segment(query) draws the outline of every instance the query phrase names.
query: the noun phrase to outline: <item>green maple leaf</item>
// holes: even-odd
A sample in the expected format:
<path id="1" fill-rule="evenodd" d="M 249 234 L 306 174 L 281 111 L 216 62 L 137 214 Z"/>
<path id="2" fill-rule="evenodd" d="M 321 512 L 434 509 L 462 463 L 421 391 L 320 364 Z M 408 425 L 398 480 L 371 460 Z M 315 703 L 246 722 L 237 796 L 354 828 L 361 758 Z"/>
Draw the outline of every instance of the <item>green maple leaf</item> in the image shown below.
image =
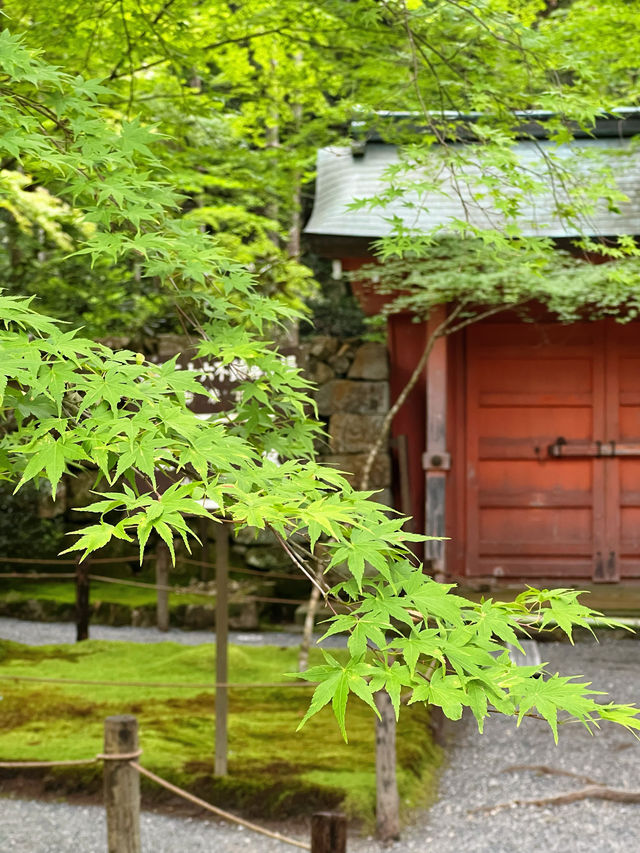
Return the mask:
<path id="1" fill-rule="evenodd" d="M 452 675 L 445 675 L 442 669 L 438 667 L 432 675 L 429 681 L 414 687 L 410 703 L 418 701 L 425 701 L 442 708 L 443 712 L 449 719 L 456 720 L 461 718 L 463 705 L 468 704 L 468 696 L 459 677 Z"/>
<path id="2" fill-rule="evenodd" d="M 564 711 L 582 722 L 590 731 L 599 710 L 597 703 L 589 697 L 603 693 L 599 691 L 588 691 L 589 683 L 576 682 L 574 677 L 561 676 L 557 673 L 548 678 L 524 678 L 512 687 L 511 693 L 518 702 L 518 726 L 526 714 L 534 708 L 547 722 L 552 730 L 555 743 L 558 739 L 558 711 Z"/>

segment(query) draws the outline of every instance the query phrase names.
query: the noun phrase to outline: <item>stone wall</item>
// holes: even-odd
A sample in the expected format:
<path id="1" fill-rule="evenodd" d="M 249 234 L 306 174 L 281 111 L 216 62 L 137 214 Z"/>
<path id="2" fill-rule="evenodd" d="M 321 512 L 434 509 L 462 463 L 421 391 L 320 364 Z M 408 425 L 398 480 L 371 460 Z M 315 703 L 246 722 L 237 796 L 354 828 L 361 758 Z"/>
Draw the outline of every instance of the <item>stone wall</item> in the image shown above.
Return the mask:
<path id="1" fill-rule="evenodd" d="M 359 488 L 368 451 L 378 436 L 386 413 L 389 408 L 389 371 L 387 350 L 384 344 L 341 339 L 327 336 L 317 336 L 301 341 L 296 352 L 297 361 L 305 376 L 318 386 L 314 394 L 320 419 L 324 422 L 329 438 L 318 445 L 319 460 L 343 472 L 354 487 Z M 241 531 L 232 547 L 235 556 L 253 568 L 280 570 L 292 567 L 287 556 L 269 531 Z M 379 453 L 372 468 L 368 488 L 380 490 L 375 499 L 392 506 L 391 483 L 391 460 L 387 445 Z"/>
<path id="2" fill-rule="evenodd" d="M 380 433 L 385 415 L 389 409 L 389 371 L 387 350 L 384 344 L 351 340 L 343 341 L 333 337 L 314 337 L 300 345 L 300 363 L 306 375 L 318 385 L 315 395 L 319 415 L 327 425 L 328 442 L 319 447 L 321 461 L 346 473 L 351 484 L 359 488 L 368 452 Z M 379 453 L 372 469 L 368 488 L 382 490 L 376 499 L 391 506 L 391 462 L 387 445 Z"/>

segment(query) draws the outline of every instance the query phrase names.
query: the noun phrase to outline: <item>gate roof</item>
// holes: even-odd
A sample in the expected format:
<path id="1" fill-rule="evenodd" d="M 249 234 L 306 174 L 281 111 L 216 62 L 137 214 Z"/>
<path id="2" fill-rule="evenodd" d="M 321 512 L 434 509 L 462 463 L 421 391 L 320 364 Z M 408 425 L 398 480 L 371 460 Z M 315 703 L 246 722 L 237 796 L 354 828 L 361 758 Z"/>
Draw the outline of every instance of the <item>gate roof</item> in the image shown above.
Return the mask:
<path id="1" fill-rule="evenodd" d="M 505 182 L 504 196 L 510 192 L 506 182 L 495 170 L 483 165 L 473 151 L 481 149 L 473 143 L 454 143 L 445 147 L 434 146 L 427 165 L 412 168 L 398 179 L 407 189 L 383 207 L 366 205 L 354 211 L 348 207 L 356 200 L 374 198 L 388 187 L 385 175 L 402 164 L 402 155 L 396 146 L 382 142 L 369 142 L 357 149 L 346 146 L 321 149 L 318 153 L 315 201 L 311 217 L 305 229 L 309 235 L 374 238 L 392 233 L 394 220 L 423 233 L 436 232 L 447 234 L 447 224 L 454 220 L 464 221 L 483 230 L 501 228 L 506 221 L 482 185 L 482 174 Z M 640 234 L 640 149 L 628 138 L 583 138 L 559 145 L 547 139 L 520 140 L 514 143 L 513 150 L 524 174 L 536 176 L 541 191 L 529 194 L 521 199 L 517 222 L 523 235 L 559 238 L 582 235 L 607 236 Z M 589 214 L 581 217 L 579 224 L 560 217 L 555 211 L 570 200 L 564 181 L 559 179 L 559 172 L 566 172 L 565 179 L 580 189 L 603 161 L 609 168 L 618 188 L 629 199 L 619 204 L 619 212 L 609 209 L 605 201 L 600 201 Z M 455 174 L 447 162 L 454 149 L 464 150 L 464 164 L 455 167 Z M 555 160 L 560 166 L 550 167 L 551 160 Z M 414 187 L 422 182 L 422 189 Z"/>

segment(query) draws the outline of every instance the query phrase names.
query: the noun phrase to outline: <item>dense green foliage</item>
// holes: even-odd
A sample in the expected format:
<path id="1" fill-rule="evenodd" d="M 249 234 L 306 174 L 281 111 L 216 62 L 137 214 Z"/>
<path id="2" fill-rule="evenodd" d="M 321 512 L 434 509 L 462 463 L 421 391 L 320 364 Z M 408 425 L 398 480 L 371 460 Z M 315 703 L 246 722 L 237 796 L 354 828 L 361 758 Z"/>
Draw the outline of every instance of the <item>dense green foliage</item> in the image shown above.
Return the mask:
<path id="1" fill-rule="evenodd" d="M 373 695 L 384 688 L 399 712 L 401 692 L 411 692 L 411 700 L 440 706 L 450 718 L 459 718 L 464 706 L 471 708 L 479 723 L 493 710 L 520 718 L 534 713 L 546 719 L 556 737 L 559 718 L 580 719 L 589 729 L 609 719 L 631 729 L 640 728 L 635 707 L 599 703 L 587 684 L 533 667 L 514 667 L 503 645 L 534 625 L 543 630 L 556 624 L 568 634 L 596 614 L 579 603 L 574 590 L 526 591 L 512 603 L 470 602 L 424 576 L 407 545 L 415 537 L 402 530 L 403 521 L 349 486 L 340 474 L 313 461 L 313 441 L 319 428 L 310 418 L 305 381 L 262 337 L 268 328 L 291 319 L 293 310 L 259 292 L 247 271 L 227 257 L 216 240 L 174 210 L 179 206 L 175 193 L 157 178 L 163 166 L 153 153 L 154 135 L 136 119 L 116 124 L 101 103 L 102 85 L 55 69 L 6 29 L 0 33 L 0 53 L 4 78 L 0 93 L 0 150 L 74 209 L 83 238 L 80 254 L 96 264 L 138 264 L 141 278 L 152 280 L 194 331 L 199 352 L 244 374 L 234 412 L 201 420 L 188 409 L 188 395 L 204 393 L 198 371 L 176 371 L 173 362 L 151 365 L 137 352 L 109 350 L 37 312 L 24 298 L 0 294 L 2 399 L 1 475 L 17 485 L 48 480 L 53 494 L 64 472 L 95 471 L 95 502 L 84 510 L 97 517 L 68 549 L 87 555 L 114 539 L 137 540 L 142 552 L 153 530 L 171 547 L 176 534 L 189 544 L 191 517 L 202 515 L 275 531 L 294 564 L 309 575 L 316 543 L 323 538 L 331 566 L 341 570 L 344 580 L 324 595 L 336 613 L 328 631 L 348 633 L 348 660 L 325 655 L 325 664 L 311 668 L 303 677 L 318 682 L 306 719 L 330 703 L 346 738 L 345 713 L 350 693 L 374 708 Z M 163 491 L 157 483 L 159 469 L 174 483 Z M 292 535 L 306 535 L 309 547 L 301 548 Z M 15 203 L 16 189 L 7 189 L 8 204 Z M 202 506 L 205 497 L 215 509 Z"/>
<path id="2" fill-rule="evenodd" d="M 24 30 L 49 62 L 107 86 L 99 94 L 112 127 L 137 118 L 157 131 L 149 143 L 157 158 L 150 173 L 170 177 L 180 194 L 175 201 L 177 215 L 212 233 L 228 255 L 250 268 L 261 290 L 297 306 L 315 287 L 300 242 L 300 226 L 311 197 L 315 151 L 320 145 L 349 142 L 354 119 L 366 139 L 373 124 L 386 140 L 405 143 L 402 163 L 374 204 L 385 204 L 415 184 L 415 168 L 444 163 L 455 171 L 468 156 L 449 142 L 474 134 L 474 153 L 491 182 L 480 189 L 508 219 L 506 233 L 514 237 L 519 198 L 535 194 L 544 180 L 520 169 L 512 151 L 516 110 L 549 110 L 545 125 L 558 144 L 569 139 L 576 123 L 588 128 L 599 112 L 637 103 L 637 1 L 608 0 L 594 8 L 585 0 L 556 4 L 539 0 L 462 0 L 349 0 L 250 0 L 236 5 L 214 0 L 123 0 L 116 2 L 67 2 L 63 15 L 54 0 L 4 0 L 2 22 L 12 31 Z M 170 302 L 155 276 L 144 274 L 135 256 L 114 258 L 68 257 L 69 247 L 84 236 L 69 202 L 57 196 L 57 184 L 28 172 L 9 148 L 0 162 L 3 188 L 10 183 L 11 203 L 0 203 L 0 238 L 13 247 L 0 261 L 0 285 L 12 293 L 37 294 L 43 311 L 85 326 L 89 337 L 124 334 L 138 341 L 155 332 L 180 328 Z M 598 173 L 576 183 L 572 164 L 550 151 L 548 164 L 559 184 L 573 186 L 572 199 L 562 199 L 562 217 L 580 222 L 598 198 L 616 205 L 620 194 Z M 424 235 L 399 227 L 383 248 L 389 253 L 425 251 Z M 503 220 L 480 236 L 494 244 L 504 240 Z M 483 113 L 482 121 L 467 122 L 460 114 Z M 425 176 L 421 189 L 439 183 Z M 398 111 L 411 116 L 408 122 L 397 121 Z M 448 225 L 466 231 L 467 222 Z"/>
<path id="3" fill-rule="evenodd" d="M 551 253 L 536 245 L 505 245 L 491 250 L 480 240 L 462 241 L 449 237 L 437 241 L 431 248 L 427 257 L 404 255 L 387 259 L 383 265 L 368 265 L 353 275 L 376 274 L 376 292 L 388 295 L 389 301 L 375 323 L 383 323 L 390 312 L 408 312 L 418 319 L 425 320 L 436 306 L 451 304 L 445 324 L 439 333 L 448 334 L 489 314 L 510 311 L 516 312 L 524 321 L 534 319 L 542 306 L 557 320 L 564 323 L 613 317 L 617 322 L 630 322 L 640 315 L 640 261 L 633 247 L 628 256 L 617 259 L 614 263 L 591 263 L 566 251 L 557 250 Z"/>

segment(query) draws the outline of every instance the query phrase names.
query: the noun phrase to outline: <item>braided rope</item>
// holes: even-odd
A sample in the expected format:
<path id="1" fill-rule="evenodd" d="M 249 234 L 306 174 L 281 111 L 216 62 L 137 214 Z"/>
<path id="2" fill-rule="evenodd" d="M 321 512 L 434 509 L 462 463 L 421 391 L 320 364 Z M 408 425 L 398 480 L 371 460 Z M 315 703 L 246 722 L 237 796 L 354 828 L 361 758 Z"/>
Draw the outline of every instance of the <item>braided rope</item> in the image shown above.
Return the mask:
<path id="1" fill-rule="evenodd" d="M 143 767 L 133 760 L 130 765 L 140 773 L 166 789 L 188 801 L 217 815 L 229 821 L 245 827 L 255 832 L 305 850 L 311 850 L 310 845 L 283 835 L 277 832 L 273 832 L 214 806 L 165 780 Z"/>
<path id="2" fill-rule="evenodd" d="M 100 753 L 94 757 L 89 759 L 82 759 L 58 761 L 22 761 L 0 762 L 0 769 L 39 768 L 61 766 L 75 766 L 90 765 L 98 762 L 107 760 L 124 761 L 132 761 L 140 757 L 143 751 L 141 749 L 128 753 L 118 753 L 108 754 Z"/>

